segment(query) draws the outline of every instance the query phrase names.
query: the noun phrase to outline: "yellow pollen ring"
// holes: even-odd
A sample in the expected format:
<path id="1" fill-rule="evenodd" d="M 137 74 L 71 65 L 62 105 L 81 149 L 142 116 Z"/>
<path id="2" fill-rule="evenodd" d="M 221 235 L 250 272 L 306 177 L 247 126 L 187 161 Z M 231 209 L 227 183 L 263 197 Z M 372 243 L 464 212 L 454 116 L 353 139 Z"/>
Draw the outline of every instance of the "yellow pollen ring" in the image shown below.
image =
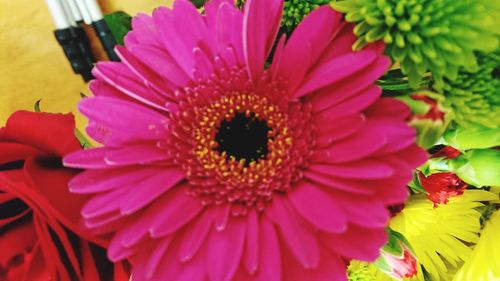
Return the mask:
<path id="1" fill-rule="evenodd" d="M 288 125 L 287 115 L 283 113 L 274 105 L 270 104 L 265 97 L 247 94 L 226 96 L 197 112 L 198 125 L 195 125 L 194 138 L 198 144 L 194 147 L 194 154 L 203 168 L 215 174 L 221 184 L 238 187 L 242 186 L 250 186 L 269 183 L 279 170 L 293 144 L 293 140 Z M 251 162 L 245 165 L 247 160 L 243 159 L 238 160 L 233 157 L 228 157 L 225 152 L 221 153 L 216 149 L 218 145 L 215 139 L 219 124 L 224 120 L 229 120 L 234 117 L 236 113 L 242 113 L 249 117 L 252 113 L 255 118 L 265 121 L 270 128 L 268 136 L 268 153 L 266 158 Z"/>

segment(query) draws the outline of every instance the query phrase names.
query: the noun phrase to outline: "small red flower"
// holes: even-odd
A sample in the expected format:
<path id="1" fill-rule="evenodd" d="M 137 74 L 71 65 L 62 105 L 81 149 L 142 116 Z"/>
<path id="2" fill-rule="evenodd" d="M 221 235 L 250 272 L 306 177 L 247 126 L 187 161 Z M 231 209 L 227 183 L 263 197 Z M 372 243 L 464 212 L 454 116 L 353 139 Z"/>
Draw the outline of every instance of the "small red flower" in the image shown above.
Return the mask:
<path id="1" fill-rule="evenodd" d="M 426 104 L 430 106 L 430 109 L 424 114 L 418 114 L 414 115 L 413 119 L 429 119 L 435 121 L 440 120 L 444 120 L 444 115 L 446 114 L 439 109 L 437 100 L 431 98 L 431 97 L 425 95 L 415 94 L 414 94 L 410 96 L 413 100 L 422 101 L 426 103 Z"/>
<path id="2" fill-rule="evenodd" d="M 419 172 L 419 179 L 422 186 L 427 192 L 428 199 L 434 202 L 434 207 L 436 207 L 440 204 L 444 204 L 448 203 L 448 198 L 454 196 L 461 195 L 467 187 L 468 185 L 457 176 L 453 173 L 449 172 L 445 172 L 435 173 L 430 175 L 426 177 L 423 173 Z"/>
<path id="3" fill-rule="evenodd" d="M 432 154 L 431 158 L 435 158 L 444 157 L 444 159 L 448 160 L 453 159 L 459 156 L 461 153 L 460 151 L 450 146 L 446 146 L 438 151 L 436 153 Z"/>
<path id="4" fill-rule="evenodd" d="M 63 168 L 61 158 L 64 154 L 81 149 L 80 145 L 73 133 L 75 128 L 73 116 L 69 115 L 25 112 L 20 111 L 13 114 L 7 122 L 6 126 L 0 129 L 0 281 L 71 280 L 89 281 L 112 280 L 113 264 L 106 260 L 105 250 L 92 244 L 97 243 L 104 247 L 105 242 L 97 240 L 79 228 L 81 206 L 87 198 L 69 193 L 67 182 L 79 171 L 73 169 Z M 123 268 L 119 265 L 115 280 L 129 280 Z"/>

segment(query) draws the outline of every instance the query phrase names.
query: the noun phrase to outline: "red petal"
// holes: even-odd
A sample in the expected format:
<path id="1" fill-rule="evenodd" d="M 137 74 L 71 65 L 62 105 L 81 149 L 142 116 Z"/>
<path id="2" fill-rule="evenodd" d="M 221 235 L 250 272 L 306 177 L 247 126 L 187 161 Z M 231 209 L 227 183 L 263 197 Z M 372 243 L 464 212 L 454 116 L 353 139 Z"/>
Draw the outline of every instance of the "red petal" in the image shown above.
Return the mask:
<path id="1" fill-rule="evenodd" d="M 39 113 L 24 111 L 17 111 L 11 115 L 2 134 L 4 138 L 10 139 L 14 141 L 35 147 L 41 150 L 61 156 L 81 148 L 79 143 L 74 135 L 75 125 L 73 114 L 63 114 Z"/>

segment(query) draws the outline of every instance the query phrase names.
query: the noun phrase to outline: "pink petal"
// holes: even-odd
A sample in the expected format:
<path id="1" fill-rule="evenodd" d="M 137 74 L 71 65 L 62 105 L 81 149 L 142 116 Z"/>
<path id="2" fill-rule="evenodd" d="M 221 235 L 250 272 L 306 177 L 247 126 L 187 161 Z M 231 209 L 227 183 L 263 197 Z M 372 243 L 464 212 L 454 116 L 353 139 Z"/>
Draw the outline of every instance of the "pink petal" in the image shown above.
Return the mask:
<path id="1" fill-rule="evenodd" d="M 189 83 L 190 79 L 177 64 L 170 54 L 163 49 L 157 47 L 139 44 L 129 44 L 126 49 L 149 68 L 153 71 L 152 72 L 157 74 L 165 80 L 179 87 L 185 86 Z"/>
<path id="2" fill-rule="evenodd" d="M 283 10 L 283 0 L 270 0 L 266 1 L 252 0 L 247 0 L 245 5 L 243 23 L 243 46 L 244 54 L 249 76 L 254 82 L 257 81 L 264 69 L 265 62 L 271 50 L 279 29 L 281 19 Z"/>
<path id="3" fill-rule="evenodd" d="M 380 256 L 380 249 L 387 241 L 387 234 L 384 228 L 371 229 L 353 225 L 349 225 L 346 232 L 337 234 L 322 234 L 320 240 L 329 248 L 340 255 L 349 258 L 365 261 L 372 262 Z"/>
<path id="4" fill-rule="evenodd" d="M 217 41 L 219 54 L 222 55 L 227 47 L 231 46 L 235 53 L 234 61 L 228 57 L 223 55 L 224 60 L 229 68 L 233 66 L 237 63 L 243 64 L 244 60 L 243 49 L 243 37 L 242 33 L 243 27 L 243 15 L 241 11 L 234 7 L 233 1 L 211 1 L 206 5 L 207 17 L 208 20 L 213 18 L 211 23 L 209 20 L 209 28 L 214 29 L 213 33 Z M 216 3 L 213 2 L 220 2 L 219 6 L 215 7 Z"/>
<path id="5" fill-rule="evenodd" d="M 326 87 L 318 91 L 313 95 L 308 96 L 309 100 L 313 105 L 313 112 L 317 112 L 333 106 L 351 98 L 357 95 L 374 84 L 375 80 L 384 73 L 390 64 L 390 60 L 385 57 L 379 57 L 376 61 L 354 75 L 352 75 L 346 79 L 341 80 Z"/>
<path id="6" fill-rule="evenodd" d="M 362 114 L 356 114 L 339 116 L 338 113 L 331 111 L 327 111 L 327 112 L 319 114 L 315 117 L 315 122 L 317 125 L 318 132 L 317 147 L 322 148 L 326 147 L 330 145 L 334 142 L 344 138 L 350 136 L 356 132 L 364 126 L 366 122 L 366 117 Z"/>
<path id="7" fill-rule="evenodd" d="M 259 248 L 259 263 L 258 270 L 255 277 L 256 281 L 282 280 L 281 254 L 280 249 L 279 243 L 276 231 L 273 225 L 267 218 L 263 217 L 260 221 L 259 234 L 259 239 L 260 243 Z"/>
<path id="8" fill-rule="evenodd" d="M 146 278 L 152 278 L 157 271 L 162 259 L 164 259 L 173 239 L 172 240 L 172 236 L 163 238 L 158 241 L 154 241 L 154 247 L 152 252 L 148 252 L 148 259 L 144 269 Z"/>
<path id="9" fill-rule="evenodd" d="M 375 190 L 371 190 L 366 188 L 366 184 L 354 185 L 344 182 L 340 179 L 327 175 L 322 174 L 311 170 L 310 172 L 309 170 L 304 172 L 304 177 L 313 182 L 324 187 L 336 189 L 350 192 L 362 195 L 373 195 L 375 192 Z"/>
<path id="10" fill-rule="evenodd" d="M 139 79 L 124 63 L 110 62 L 101 62 L 96 65 L 92 71 L 93 75 L 119 90 L 126 95 L 144 104 L 164 111 L 166 110 L 163 105 L 166 101 L 166 99 L 157 94 L 149 88 L 144 85 L 143 81 L 139 81 Z M 116 49 L 120 51 L 120 48 Z"/>
<path id="11" fill-rule="evenodd" d="M 332 253 L 325 247 L 321 247 L 321 262 L 316 268 L 312 269 L 303 268 L 300 264 L 295 261 L 292 254 L 287 251 L 282 252 L 283 262 L 283 267 L 287 269 L 283 271 L 283 280 L 290 281 L 302 281 L 306 280 L 323 281 L 347 281 L 346 266 L 346 262 L 341 257 L 334 253 Z"/>
<path id="12" fill-rule="evenodd" d="M 131 35 L 142 45 L 147 45 L 159 47 L 163 47 L 159 39 L 159 34 L 154 23 L 153 18 L 145 14 L 139 13 L 138 15 L 132 18 L 132 30 L 127 36 Z"/>
<path id="13" fill-rule="evenodd" d="M 83 207 L 81 211 L 81 214 L 84 219 L 90 218 L 94 218 L 120 209 L 121 203 L 122 202 L 128 199 L 129 188 L 119 188 L 105 193 L 98 194 L 89 199 Z"/>
<path id="14" fill-rule="evenodd" d="M 150 204 L 154 200 L 175 186 L 185 178 L 185 172 L 179 168 L 169 167 L 165 167 L 162 171 L 134 185 L 135 191 L 131 195 L 128 201 L 122 203 L 121 207 L 120 207 L 122 214 L 127 215 L 134 213 Z"/>
<path id="15" fill-rule="evenodd" d="M 211 54 L 207 54 L 206 51 L 202 50 L 202 46 L 198 46 L 193 49 L 193 52 L 195 59 L 196 64 L 195 69 L 195 79 L 201 80 L 205 80 L 209 78 L 214 72 L 214 67 L 213 58 Z"/>
<path id="16" fill-rule="evenodd" d="M 86 170 L 74 177 L 69 183 L 69 188 L 71 192 L 83 194 L 103 192 L 120 187 L 127 184 L 135 183 L 149 177 L 154 175 L 162 170 L 162 167 L 140 167 L 142 168 L 134 167 L 124 167 L 122 168 L 99 170 Z"/>
<path id="17" fill-rule="evenodd" d="M 341 80 L 345 79 L 348 77 L 365 68 L 373 62 L 374 62 L 377 57 L 375 53 L 371 51 L 364 50 L 354 53 L 346 54 L 342 56 L 334 58 L 334 59 L 316 67 L 306 78 L 300 89 L 297 90 L 294 96 L 298 98 Z"/>
<path id="18" fill-rule="evenodd" d="M 389 177 L 393 175 L 394 171 L 391 166 L 387 165 L 380 161 L 370 160 L 359 160 L 361 161 L 343 163 L 341 164 L 313 164 L 309 166 L 309 169 L 325 175 L 331 175 L 337 177 L 344 178 L 367 179 L 376 179 L 385 178 Z"/>
<path id="19" fill-rule="evenodd" d="M 236 218 L 231 220 L 223 231 L 212 231 L 209 236 L 207 256 L 207 269 L 210 280 L 215 281 L 231 281 L 242 258 L 245 239 L 246 228 L 244 219 Z"/>
<path id="20" fill-rule="evenodd" d="M 172 155 L 166 151 L 160 148 L 154 143 L 139 143 L 141 144 L 131 145 L 115 149 L 110 148 L 105 155 L 105 162 L 110 166 L 120 166 L 136 164 L 148 164 L 154 162 L 165 160 L 172 160 Z"/>
<path id="21" fill-rule="evenodd" d="M 145 107 L 132 103 L 112 98 L 102 97 L 95 97 L 93 98 L 86 98 L 81 101 L 79 105 L 79 111 L 93 121 L 100 123 L 102 125 L 111 129 L 130 133 L 131 139 L 149 139 L 154 140 L 167 138 L 169 134 L 167 128 L 168 118 L 154 111 L 150 110 Z"/>
<path id="22" fill-rule="evenodd" d="M 212 1 L 207 1 L 204 6 L 205 14 L 206 21 L 209 29 L 214 28 L 216 24 L 218 14 L 222 8 L 223 5 L 229 5 L 229 8 L 233 8 L 233 9 L 237 10 L 235 6 L 234 5 L 234 1 L 228 0 L 210 0 Z M 213 32 L 218 32 L 215 30 L 210 30 Z M 226 18 L 229 15 L 225 15 Z"/>
<path id="23" fill-rule="evenodd" d="M 187 227 L 182 237 L 182 240 L 180 244 L 179 255 L 179 259 L 183 262 L 190 260 L 194 257 L 202 245 L 205 241 L 213 222 L 215 213 L 212 208 L 209 210 L 205 211 L 205 213 L 199 216 L 197 220 L 189 227 Z"/>
<path id="24" fill-rule="evenodd" d="M 194 5 L 189 0 L 176 0 L 173 5 L 173 10 L 174 24 L 177 34 L 183 41 L 187 50 L 192 50 L 201 43 L 207 47 L 213 57 L 217 52 L 215 40 L 210 34 L 204 19 Z"/>
<path id="25" fill-rule="evenodd" d="M 106 168 L 110 166 L 104 161 L 106 153 L 110 150 L 107 148 L 92 148 L 94 149 L 89 149 L 77 151 L 66 155 L 63 159 L 63 164 L 67 167 L 87 169 L 93 169 Z"/>
<path id="26" fill-rule="evenodd" d="M 259 255 L 260 251 L 259 246 L 259 220 L 258 215 L 255 210 L 251 210 L 247 216 L 247 223 L 246 227 L 247 231 L 246 236 L 247 234 L 246 242 L 245 255 L 244 259 L 246 268 L 249 273 L 254 274 L 258 270 L 259 264 Z"/>
<path id="27" fill-rule="evenodd" d="M 176 29 L 173 11 L 164 7 L 160 7 L 153 11 L 153 19 L 159 33 L 163 45 L 168 52 L 187 76 L 191 79 L 193 78 L 193 71 L 195 64 L 194 57 L 192 53 L 192 47 L 191 49 L 186 46 L 181 35 L 179 35 Z"/>
<path id="28" fill-rule="evenodd" d="M 198 213 L 203 209 L 198 199 L 192 197 L 185 194 L 186 186 L 177 186 L 149 205 L 142 213 L 134 217 L 127 227 L 119 230 L 114 237 L 110 247 L 115 252 L 119 252 L 122 247 L 130 247 L 137 244 L 148 233 L 155 238 L 164 237 L 171 233 L 173 233 L 194 219 Z M 157 231 L 167 232 L 169 233 L 162 233 Z"/>
<path id="29" fill-rule="evenodd" d="M 152 71 L 146 63 L 132 54 L 129 49 L 129 46 L 136 46 L 136 43 L 129 43 L 127 48 L 120 46 L 115 46 L 115 51 L 126 68 L 124 72 L 130 74 L 128 75 L 134 79 L 140 78 L 142 84 L 148 91 L 149 96 L 159 99 L 163 101 L 166 99 L 171 100 L 176 100 L 173 94 L 177 88 L 171 81 L 160 76 L 158 72 Z M 165 110 L 162 104 L 158 104 L 159 109 Z M 154 49 L 155 47 L 150 47 Z"/>
<path id="30" fill-rule="evenodd" d="M 219 206 L 216 210 L 215 215 L 215 220 L 214 224 L 215 228 L 217 231 L 221 231 L 225 229 L 227 225 L 229 218 L 231 209 L 232 208 L 228 205 L 220 207 Z"/>
<path id="31" fill-rule="evenodd" d="M 204 208 L 202 205 L 200 200 L 191 196 L 185 194 L 187 186 L 179 186 L 165 195 L 160 199 L 159 208 L 153 211 L 150 206 L 148 212 L 154 212 L 154 221 L 150 227 L 149 231 L 152 237 L 161 237 L 173 233 L 194 219 Z"/>
<path id="32" fill-rule="evenodd" d="M 206 281 L 207 279 L 206 264 L 204 255 L 197 255 L 194 259 L 185 264 L 184 265 L 179 275 L 175 280 L 178 281 Z M 206 249 L 201 250 L 206 252 Z"/>
<path id="33" fill-rule="evenodd" d="M 416 145 L 412 145 L 400 151 L 397 154 L 405 156 L 399 159 L 405 162 L 406 162 L 408 166 L 412 167 L 413 169 L 421 165 L 426 162 L 429 157 L 429 154 L 423 149 Z"/>
<path id="34" fill-rule="evenodd" d="M 126 220 L 126 218 L 122 216 L 119 210 L 114 210 L 114 211 L 106 213 L 102 215 L 91 218 L 85 218 L 83 222 L 85 228 L 90 229 L 94 235 L 100 235 L 107 234 L 111 232 L 115 232 L 123 226 Z"/>
<path id="35" fill-rule="evenodd" d="M 404 120 L 409 117 L 411 113 L 408 106 L 404 103 L 394 98 L 382 97 L 364 112 L 367 117 L 372 118 L 386 118 Z"/>
<path id="36" fill-rule="evenodd" d="M 90 121 L 85 129 L 87 133 L 91 138 L 100 143 L 108 147 L 119 147 L 124 145 L 128 145 L 131 141 L 129 132 L 125 132 L 117 130 L 112 130 L 108 127 L 104 126 L 96 121 Z"/>
<path id="37" fill-rule="evenodd" d="M 279 73 L 279 71 L 281 64 L 283 56 L 284 47 L 285 47 L 286 38 L 286 34 L 283 34 L 276 45 L 273 57 L 273 61 L 272 61 L 269 72 L 273 74 L 272 75 L 273 79 L 275 79 Z"/>
<path id="38" fill-rule="evenodd" d="M 312 224 L 322 230 L 330 232 L 343 232 L 346 228 L 346 219 L 341 207 L 340 209 L 335 200 L 331 200 L 330 195 L 319 187 L 306 181 L 301 181 L 289 195 L 290 200 L 297 211 L 299 213 Z"/>
<path id="39" fill-rule="evenodd" d="M 328 47 L 323 54 L 319 63 L 323 63 L 331 60 L 336 57 L 353 52 L 352 47 L 357 39 L 353 32 L 354 24 L 347 24 L 343 22 L 335 36 L 330 42 Z"/>
<path id="40" fill-rule="evenodd" d="M 168 280 L 178 280 L 179 275 L 181 274 L 183 265 L 177 258 L 178 249 L 179 245 L 178 246 L 177 240 L 174 240 L 169 247 L 158 265 L 157 264 L 156 270 L 149 280 L 151 281 Z M 140 277 L 136 279 L 143 280 Z"/>
<path id="41" fill-rule="evenodd" d="M 338 141 L 326 149 L 321 149 L 316 151 L 311 162 L 318 163 L 341 163 L 361 159 L 369 156 L 385 145 L 388 141 L 385 135 L 379 132 L 373 126 L 363 126 L 365 127 L 353 135 L 347 138 Z"/>
<path id="42" fill-rule="evenodd" d="M 316 112 L 327 110 L 326 111 L 342 112 L 344 114 L 349 114 L 358 113 L 362 111 L 368 107 L 376 101 L 380 96 L 382 92 L 381 88 L 375 85 L 371 85 L 345 100 L 341 102 L 334 100 L 336 96 L 332 94 L 329 101 L 324 104 L 318 104 L 317 101 L 312 102 L 313 106 L 313 111 Z M 329 108 L 328 105 L 333 105 Z"/>
<path id="43" fill-rule="evenodd" d="M 269 207 L 267 214 L 274 222 L 274 223 L 280 227 L 283 238 L 294 255 L 297 260 L 306 268 L 313 268 L 317 266 L 320 260 L 319 251 L 319 246 L 315 236 L 312 232 L 313 230 L 306 224 L 285 199 L 275 197 L 272 204 Z"/>
<path id="44" fill-rule="evenodd" d="M 130 256 L 132 252 L 135 252 L 134 248 L 138 243 L 145 238 L 148 231 L 148 227 L 152 224 L 153 219 L 149 216 L 141 215 L 140 216 L 132 217 L 128 218 L 126 225 L 128 227 L 123 227 L 117 230 L 114 235 L 109 245 L 108 249 L 108 256 L 112 261 L 116 261 Z M 150 207 L 157 206 L 157 204 L 152 204 L 153 205 Z M 149 212 L 147 210 L 145 213 Z M 161 238 L 165 239 L 166 237 Z"/>
<path id="45" fill-rule="evenodd" d="M 302 81 L 307 72 L 316 62 L 325 49 L 340 26 L 341 14 L 336 12 L 326 5 L 324 5 L 313 11 L 305 18 L 293 32 L 284 49 L 282 56 L 278 59 L 281 61 L 278 69 L 279 75 L 285 78 L 288 82 L 288 91 L 291 95 Z"/>
<path id="46" fill-rule="evenodd" d="M 107 83 L 102 80 L 101 80 L 96 79 L 89 82 L 89 88 L 94 95 L 97 96 L 102 96 L 120 99 L 124 99 L 130 102 L 135 102 L 135 100 L 126 95 L 122 92 Z"/>
<path id="47" fill-rule="evenodd" d="M 379 132 L 383 133 L 389 141 L 386 145 L 375 153 L 375 155 L 385 155 L 397 152 L 415 143 L 416 135 L 416 131 L 403 122 L 391 122 L 389 121 L 385 122 L 381 120 L 374 121 L 373 119 L 373 123 L 379 130 Z M 379 123 L 375 125 L 375 122 Z"/>
<path id="48" fill-rule="evenodd" d="M 367 197 L 360 197 L 359 195 L 338 191 L 334 191 L 332 195 L 344 211 L 349 221 L 357 225 L 370 228 L 384 228 L 387 224 L 389 220 L 389 212 L 384 204 L 378 199 L 374 199 Z M 357 202 L 354 205 L 353 202 Z"/>

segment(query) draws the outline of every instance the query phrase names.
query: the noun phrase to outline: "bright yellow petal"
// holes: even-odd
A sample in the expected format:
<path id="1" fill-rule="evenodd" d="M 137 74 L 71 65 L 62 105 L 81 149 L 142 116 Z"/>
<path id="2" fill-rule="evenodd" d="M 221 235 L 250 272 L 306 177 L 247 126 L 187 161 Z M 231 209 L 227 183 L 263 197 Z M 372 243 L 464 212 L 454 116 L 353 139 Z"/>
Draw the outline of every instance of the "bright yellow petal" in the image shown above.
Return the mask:
<path id="1" fill-rule="evenodd" d="M 478 281 L 500 281 L 500 209 L 494 213 L 486 224 L 483 230 L 479 241 L 475 247 L 471 255 L 457 274 L 453 280 L 456 281 L 467 281 L 471 280 Z"/>
<path id="2" fill-rule="evenodd" d="M 433 208 L 433 203 L 426 198 L 425 194 L 412 195 L 406 205 L 403 211 L 391 221 L 391 227 L 405 236 L 413 248 L 420 263 L 430 275 L 433 281 L 446 280 L 451 280 L 450 276 L 471 254 L 472 250 L 464 243 L 473 244 L 477 242 L 479 238 L 481 213 L 475 209 L 483 204 L 479 201 L 489 201 L 498 199 L 498 194 L 481 190 L 466 190 L 463 195 L 451 198 L 448 204 Z M 416 280 L 424 280 L 422 276 Z"/>

